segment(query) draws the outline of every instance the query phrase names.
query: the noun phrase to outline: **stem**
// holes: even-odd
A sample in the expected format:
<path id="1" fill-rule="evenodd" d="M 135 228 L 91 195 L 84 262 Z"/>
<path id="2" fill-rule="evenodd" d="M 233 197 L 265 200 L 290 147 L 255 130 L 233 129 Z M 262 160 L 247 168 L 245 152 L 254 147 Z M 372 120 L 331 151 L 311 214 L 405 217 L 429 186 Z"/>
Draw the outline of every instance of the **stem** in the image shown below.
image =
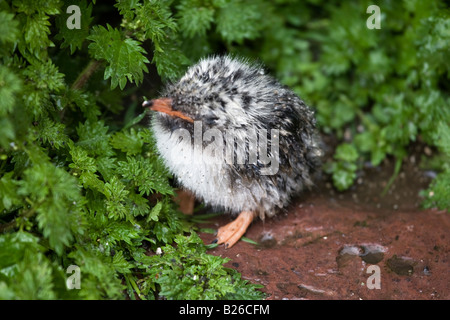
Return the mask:
<path id="1" fill-rule="evenodd" d="M 397 177 L 400 171 L 403 159 L 399 157 L 399 158 L 396 159 L 394 171 L 393 175 L 392 175 L 383 191 L 382 192 L 382 197 L 384 197 L 390 188 Z"/>
<path id="2" fill-rule="evenodd" d="M 28 210 L 22 213 L 20 216 L 24 218 L 28 218 L 32 217 L 35 214 L 36 210 L 36 209 L 31 200 L 28 197 L 24 199 L 27 203 L 31 205 L 31 206 L 30 210 Z M 3 233 L 8 231 L 17 227 L 17 221 L 18 220 L 14 219 L 12 221 L 2 224 L 0 224 L 0 233 Z"/>
<path id="3" fill-rule="evenodd" d="M 16 221 L 15 219 L 7 223 L 1 224 L 0 225 L 0 233 L 3 233 L 15 228 L 16 226 Z"/>
<path id="4" fill-rule="evenodd" d="M 78 90 L 82 88 L 86 83 L 87 81 L 100 65 L 102 63 L 99 61 L 95 60 L 91 60 L 89 63 L 78 76 L 76 80 L 74 82 L 71 87 L 72 90 Z M 66 108 L 66 104 L 60 113 L 60 121 L 62 122 L 63 119 L 65 114 Z"/>
<path id="5" fill-rule="evenodd" d="M 100 65 L 102 61 L 95 60 L 91 60 L 87 66 L 85 68 L 79 75 L 72 85 L 71 88 L 73 90 L 78 90 L 82 88 L 85 84 L 87 81 Z"/>

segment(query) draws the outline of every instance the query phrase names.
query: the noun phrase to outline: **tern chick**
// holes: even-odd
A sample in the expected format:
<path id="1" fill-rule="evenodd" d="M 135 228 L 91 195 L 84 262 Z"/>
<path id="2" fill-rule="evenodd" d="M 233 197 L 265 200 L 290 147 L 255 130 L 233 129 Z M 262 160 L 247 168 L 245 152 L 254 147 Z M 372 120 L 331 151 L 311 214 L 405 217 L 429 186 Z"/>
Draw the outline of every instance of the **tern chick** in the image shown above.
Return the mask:
<path id="1" fill-rule="evenodd" d="M 248 61 L 227 56 L 215 56 L 200 60 L 197 64 L 191 66 L 180 80 L 166 85 L 161 98 L 144 102 L 143 106 L 157 112 L 152 120 L 152 126 L 159 154 L 181 185 L 207 204 L 238 216 L 235 220 L 219 229 L 216 240 L 219 244 L 224 243 L 226 247 L 231 247 L 243 236 L 253 219 L 258 216 L 262 219 L 273 216 L 287 206 L 294 196 L 313 185 L 313 178 L 320 165 L 321 152 L 313 111 L 295 94 L 266 73 L 261 65 L 249 63 Z"/>

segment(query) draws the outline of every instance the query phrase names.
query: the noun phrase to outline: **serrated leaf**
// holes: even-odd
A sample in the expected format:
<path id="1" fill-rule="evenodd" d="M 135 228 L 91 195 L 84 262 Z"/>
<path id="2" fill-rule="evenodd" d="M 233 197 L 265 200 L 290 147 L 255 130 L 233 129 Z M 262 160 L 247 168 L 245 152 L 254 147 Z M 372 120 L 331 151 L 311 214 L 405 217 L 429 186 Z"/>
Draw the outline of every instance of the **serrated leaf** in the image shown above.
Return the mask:
<path id="1" fill-rule="evenodd" d="M 13 14 L 1 11 L 0 14 L 0 44 L 2 44 L 2 46 L 6 43 L 11 43 L 16 41 L 19 32 L 18 28 L 19 22 L 16 20 L 14 20 L 14 16 Z"/>
<path id="2" fill-rule="evenodd" d="M 157 203 L 152 209 L 147 219 L 147 221 L 154 220 L 152 221 L 157 221 L 160 219 L 158 218 L 160 211 L 161 213 L 162 205 L 163 205 L 162 202 L 157 202 Z"/>
<path id="3" fill-rule="evenodd" d="M 142 194 L 149 194 L 155 191 L 164 194 L 173 194 L 173 188 L 170 186 L 168 178 L 170 176 L 162 163 L 157 158 L 149 159 L 137 156 L 138 157 L 127 157 L 127 161 L 119 161 L 118 164 L 117 171 L 121 174 L 123 178 L 132 181 Z"/>
<path id="4" fill-rule="evenodd" d="M 190 63 L 189 59 L 184 55 L 179 46 L 177 46 L 177 39 L 173 35 L 171 39 L 169 35 L 169 41 L 165 41 L 160 43 L 160 50 L 155 50 L 154 55 L 152 61 L 156 66 L 158 73 L 163 79 L 174 80 L 180 77 Z"/>
<path id="5" fill-rule="evenodd" d="M 3 209 L 9 210 L 13 206 L 21 204 L 21 198 L 17 194 L 17 182 L 13 179 L 12 179 L 14 172 L 9 172 L 5 174 L 0 178 L 0 211 L 5 210 Z"/>
<path id="6" fill-rule="evenodd" d="M 140 45 L 139 41 L 128 38 L 124 39 L 120 31 L 108 25 L 107 29 L 102 26 L 94 26 L 88 39 L 93 42 L 89 45 L 89 50 L 91 54 L 95 59 L 99 60 L 103 59 L 107 61 L 107 66 L 104 75 L 104 79 L 111 79 L 111 90 L 118 86 L 122 89 L 125 87 L 127 81 L 139 84 L 143 79 L 143 72 L 149 72 L 145 64 L 150 62 L 145 56 L 146 52 Z"/>
<path id="7" fill-rule="evenodd" d="M 92 10 L 92 4 L 87 5 L 87 0 L 82 1 L 77 1 L 77 5 L 80 10 L 80 28 L 69 29 L 67 26 L 67 21 L 73 13 L 68 13 L 65 11 L 59 15 L 56 20 L 59 31 L 59 33 L 54 37 L 58 40 L 62 40 L 61 49 L 69 47 L 72 55 L 77 49 L 82 49 L 83 43 L 89 34 L 89 27 L 93 19 L 91 16 Z M 69 6 L 73 4 L 73 1 L 65 0 L 63 8 L 67 8 Z"/>
<path id="8" fill-rule="evenodd" d="M 74 215 L 77 210 L 77 202 L 81 201 L 80 193 L 77 181 L 63 169 L 55 167 L 46 162 L 35 163 L 35 165 L 25 171 L 23 180 L 20 180 L 18 194 L 28 196 L 33 203 L 31 210 L 35 210 L 37 213 L 38 228 L 43 231 L 43 235 L 49 240 L 50 247 L 55 250 L 60 255 L 64 247 L 68 245 L 73 238 L 72 230 L 75 217 Z"/>
<path id="9" fill-rule="evenodd" d="M 179 18 L 178 22 L 180 25 L 180 29 L 186 37 L 192 38 L 196 35 L 204 36 L 206 32 L 210 27 L 214 19 L 215 10 L 211 7 L 205 7 L 201 6 L 193 5 L 191 1 L 181 1 L 178 7 L 179 12 L 178 13 Z"/>
<path id="10" fill-rule="evenodd" d="M 114 254 L 112 261 L 112 263 L 115 269 L 119 272 L 123 274 L 127 274 L 131 272 L 131 270 L 134 266 L 134 265 L 128 262 L 125 258 L 122 251 L 119 251 Z"/>
<path id="11" fill-rule="evenodd" d="M 6 66 L 0 65 L 0 116 L 6 116 L 6 114 L 12 110 L 17 99 L 17 95 L 22 88 L 22 82 L 20 78 Z"/>
<path id="12" fill-rule="evenodd" d="M 139 132 L 132 128 L 130 130 L 117 132 L 112 136 L 110 142 L 113 147 L 127 153 L 127 155 L 134 155 L 142 152 L 143 141 L 139 133 Z"/>
<path id="13" fill-rule="evenodd" d="M 37 0 L 33 1 L 21 0 L 13 0 L 12 4 L 16 7 L 18 12 L 23 12 L 28 15 L 31 15 L 37 12 L 40 13 L 44 13 L 50 15 L 54 15 L 60 13 L 60 8 L 61 4 L 60 0 Z"/>
<path id="14" fill-rule="evenodd" d="M 145 1 L 141 7 L 136 11 L 137 17 L 139 20 L 143 22 L 143 26 L 145 33 L 145 38 L 152 40 L 156 47 L 157 52 L 159 49 L 159 44 L 164 41 L 168 34 L 176 30 L 177 26 L 172 16 L 172 13 L 168 1 Z"/>
<path id="15" fill-rule="evenodd" d="M 247 2 L 238 0 L 234 0 L 227 3 L 227 5 L 220 9 L 217 19 L 217 30 L 225 41 L 229 43 L 232 42 L 242 43 L 243 39 L 251 39 L 256 38 L 259 34 L 259 27 L 262 25 L 258 22 L 261 18 L 261 13 L 258 9 L 258 4 L 253 1 Z"/>
<path id="16" fill-rule="evenodd" d="M 104 190 L 103 192 L 106 198 L 105 200 L 106 210 L 109 218 L 117 219 L 121 219 L 128 216 L 128 211 L 125 205 L 126 197 L 129 192 L 120 180 L 114 176 L 110 181 L 105 183 Z"/>
<path id="17" fill-rule="evenodd" d="M 82 147 L 92 156 L 104 156 L 102 157 L 112 156 L 114 153 L 111 147 L 108 142 L 110 137 L 109 132 L 108 134 L 109 127 L 105 125 L 104 121 L 98 120 L 90 119 L 82 124 L 80 123 L 77 128 L 77 132 L 79 139 L 75 144 Z"/>
<path id="18" fill-rule="evenodd" d="M 47 60 L 47 61 L 43 63 L 37 62 L 33 63 L 24 70 L 23 73 L 27 80 L 31 82 L 36 89 L 41 90 L 48 94 L 50 92 L 58 92 L 64 89 L 65 85 L 64 80 L 64 74 L 60 73 L 58 68 L 51 60 Z"/>
<path id="19" fill-rule="evenodd" d="M 63 123 L 54 122 L 48 118 L 43 118 L 38 124 L 36 137 L 45 143 L 49 144 L 53 147 L 57 149 L 66 145 L 70 141 L 69 137 L 65 133 L 65 127 Z"/>
<path id="20" fill-rule="evenodd" d="M 49 26 L 51 25 L 48 20 L 49 16 L 42 14 L 33 14 L 35 15 L 21 17 L 25 20 L 25 22 L 22 29 L 22 33 L 25 41 L 25 43 L 20 42 L 18 47 L 22 54 L 28 58 L 29 60 L 35 57 L 42 61 L 44 61 L 47 57 L 46 49 L 51 46 L 54 46 L 53 42 L 49 39 L 50 30 Z M 33 56 L 34 57 L 28 57 L 28 50 Z"/>
<path id="21" fill-rule="evenodd" d="M 69 152 L 72 158 L 72 163 L 69 164 L 69 167 L 76 170 L 80 172 L 93 173 L 97 170 L 96 164 L 95 163 L 95 159 L 89 156 L 87 151 L 80 147 L 73 144 L 71 144 L 69 148 Z"/>

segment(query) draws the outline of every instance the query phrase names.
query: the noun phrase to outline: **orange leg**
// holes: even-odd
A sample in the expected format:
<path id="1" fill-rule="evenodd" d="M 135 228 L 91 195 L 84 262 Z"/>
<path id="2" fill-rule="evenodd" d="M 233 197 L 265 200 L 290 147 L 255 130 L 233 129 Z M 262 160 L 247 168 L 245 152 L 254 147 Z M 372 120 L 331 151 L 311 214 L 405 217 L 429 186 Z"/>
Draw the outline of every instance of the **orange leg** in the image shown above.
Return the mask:
<path id="1" fill-rule="evenodd" d="M 186 190 L 177 190 L 175 195 L 174 198 L 175 202 L 179 205 L 179 210 L 183 213 L 187 215 L 192 215 L 194 210 L 195 200 L 195 196 L 190 192 Z"/>
<path id="2" fill-rule="evenodd" d="M 254 217 L 254 213 L 249 211 L 242 211 L 235 220 L 228 224 L 219 228 L 216 241 L 219 244 L 225 243 L 225 248 L 229 248 L 233 246 L 245 233 L 248 227 L 252 222 Z"/>

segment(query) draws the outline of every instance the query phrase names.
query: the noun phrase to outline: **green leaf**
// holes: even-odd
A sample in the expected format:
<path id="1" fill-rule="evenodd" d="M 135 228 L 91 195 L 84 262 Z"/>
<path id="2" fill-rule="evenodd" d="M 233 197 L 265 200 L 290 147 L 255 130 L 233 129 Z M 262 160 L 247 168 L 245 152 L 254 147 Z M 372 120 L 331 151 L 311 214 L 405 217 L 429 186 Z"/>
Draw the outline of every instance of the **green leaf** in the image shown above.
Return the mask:
<path id="1" fill-rule="evenodd" d="M 174 80 L 180 77 L 190 63 L 189 59 L 188 59 L 180 49 L 180 47 L 178 44 L 178 40 L 173 34 L 169 33 L 167 36 L 167 41 L 164 41 L 159 44 L 159 49 L 154 51 L 154 55 L 152 61 L 156 66 L 159 75 L 164 79 L 170 80 Z"/>
<path id="2" fill-rule="evenodd" d="M 60 123 L 54 122 L 48 118 L 43 118 L 38 124 L 37 129 L 37 133 L 36 137 L 42 141 L 51 145 L 51 147 L 58 149 L 66 145 L 70 141 L 69 137 L 65 133 L 65 128 L 64 124 Z"/>
<path id="3" fill-rule="evenodd" d="M 28 299 L 32 300 L 43 299 L 55 299 L 56 295 L 54 289 L 55 286 L 52 267 L 50 263 L 42 253 L 43 249 L 38 243 L 38 238 L 26 232 L 19 232 L 11 234 L 4 234 L 0 235 L 0 299 Z"/>
<path id="4" fill-rule="evenodd" d="M 153 220 L 154 221 L 158 221 L 158 217 L 160 212 L 161 212 L 162 206 L 162 202 L 157 202 L 157 203 L 152 209 L 147 219 L 147 221 Z"/>
<path id="5" fill-rule="evenodd" d="M 59 91 L 63 90 L 65 85 L 64 80 L 64 74 L 60 73 L 57 66 L 53 64 L 51 60 L 49 60 L 43 63 L 32 63 L 23 73 L 27 78 L 28 81 L 32 82 L 34 87 L 39 90 L 43 90 L 59 92 Z"/>
<path id="6" fill-rule="evenodd" d="M 105 203 L 108 217 L 115 219 L 121 219 L 128 216 L 128 212 L 125 205 L 126 197 L 129 193 L 129 191 L 125 189 L 125 187 L 121 181 L 114 176 L 109 182 L 105 183 L 104 194 L 106 198 Z"/>
<path id="7" fill-rule="evenodd" d="M 140 157 L 127 157 L 127 161 L 119 161 L 117 171 L 121 174 L 123 178 L 132 181 L 136 187 L 138 187 L 141 194 L 149 194 L 154 191 L 158 192 L 165 195 L 169 194 L 173 194 L 173 190 L 168 181 L 169 174 L 159 159 L 148 159 Z"/>
<path id="8" fill-rule="evenodd" d="M 28 15 L 31 15 L 37 12 L 40 13 L 44 13 L 48 15 L 54 15 L 60 13 L 60 9 L 61 3 L 59 0 L 37 0 L 33 1 L 21 0 L 13 0 L 12 3 L 14 7 L 16 7 L 18 12 L 22 12 Z"/>
<path id="9" fill-rule="evenodd" d="M 58 40 L 62 40 L 61 49 L 69 47 L 72 55 L 78 48 L 78 50 L 82 49 L 83 43 L 89 34 L 89 29 L 90 25 L 93 20 L 93 17 L 91 17 L 92 11 L 92 4 L 87 5 L 87 0 L 77 1 L 76 5 L 79 7 L 81 15 L 80 16 L 80 28 L 69 29 L 67 26 L 67 21 L 71 15 L 75 13 L 68 13 L 65 11 L 57 17 L 56 21 L 59 31 L 59 33 L 54 37 Z M 64 3 L 64 8 L 66 8 L 73 4 L 73 1 L 67 0 Z"/>
<path id="10" fill-rule="evenodd" d="M 165 42 L 165 39 L 169 33 L 175 31 L 177 27 L 175 22 L 172 16 L 172 13 L 169 7 L 169 1 L 145 1 L 136 13 L 139 20 L 142 21 L 146 39 L 151 39 L 155 45 L 156 51 L 160 51 L 159 46 L 161 42 Z"/>
<path id="11" fill-rule="evenodd" d="M 353 183 L 356 177 L 356 172 L 355 174 L 356 166 L 352 165 L 349 167 L 339 162 L 334 170 L 334 171 L 332 176 L 334 185 L 335 185 L 338 190 L 341 191 L 348 189 Z"/>
<path id="12" fill-rule="evenodd" d="M 217 19 L 217 30 L 221 35 L 225 41 L 229 43 L 232 42 L 242 43 L 244 39 L 255 39 L 259 34 L 261 23 L 260 19 L 262 18 L 261 13 L 258 6 L 262 4 L 257 1 L 248 1 L 232 0 L 227 3 L 227 5 L 220 9 Z"/>
<path id="13" fill-rule="evenodd" d="M 94 26 L 88 39 L 93 42 L 89 45 L 89 50 L 91 54 L 95 59 L 99 60 L 103 59 L 107 61 L 107 66 L 104 75 L 105 80 L 111 78 L 111 90 L 118 86 L 123 89 L 128 81 L 138 84 L 142 82 L 143 78 L 143 72 L 149 72 L 145 64 L 150 62 L 145 56 L 146 52 L 140 45 L 140 42 L 132 39 L 123 37 L 119 30 L 107 25 L 107 29 L 102 26 Z"/>
<path id="14" fill-rule="evenodd" d="M 62 253 L 64 246 L 69 245 L 73 238 L 72 232 L 76 229 L 77 219 L 76 215 L 79 211 L 78 206 L 82 201 L 77 181 L 63 169 L 55 167 L 47 162 L 41 162 L 24 171 L 24 179 L 20 181 L 18 192 L 19 195 L 28 196 L 32 202 L 30 210 L 37 212 L 37 220 L 39 229 L 43 231 L 44 237 L 48 239 L 50 247 L 55 250 L 58 254 Z"/>
<path id="15" fill-rule="evenodd" d="M 36 14 L 29 16 L 21 16 L 22 20 L 24 20 L 22 31 L 22 34 L 24 38 L 24 43 L 20 41 L 18 47 L 21 52 L 28 60 L 32 60 L 36 58 L 44 62 L 47 57 L 46 51 L 48 47 L 54 46 L 53 42 L 49 39 L 48 35 L 50 34 L 50 23 L 48 20 L 49 16 L 42 14 Z M 31 53 L 31 56 L 27 53 Z"/>
<path id="16" fill-rule="evenodd" d="M 421 194 L 425 199 L 422 205 L 426 208 L 440 208 L 438 209 L 449 211 L 450 205 L 450 171 L 448 170 L 439 174 L 433 181 L 427 190 L 422 191 Z"/>
<path id="17" fill-rule="evenodd" d="M 123 297 L 124 286 L 119 278 L 111 258 L 102 254 L 98 251 L 92 250 L 78 246 L 70 253 L 69 257 L 74 260 L 75 264 L 80 267 L 82 283 L 78 294 L 84 299 L 99 299 L 107 297 L 111 299 L 118 299 Z"/>
<path id="18" fill-rule="evenodd" d="M 12 171 L 3 175 L 0 179 L 0 211 L 3 211 L 4 209 L 9 210 L 11 207 L 16 206 L 21 204 L 22 199 L 18 196 L 17 191 L 17 181 L 12 178 L 14 173 Z"/>
<path id="19" fill-rule="evenodd" d="M 6 116 L 6 114 L 12 110 L 17 100 L 19 93 L 22 88 L 22 82 L 20 78 L 6 66 L 0 65 L 0 116 Z"/>
<path id="20" fill-rule="evenodd" d="M 194 4 L 190 1 L 184 0 L 186 1 L 181 1 L 177 8 L 179 10 L 178 14 L 179 18 L 180 29 L 183 33 L 185 37 L 193 38 L 196 35 L 204 36 L 207 30 L 209 30 L 214 19 L 215 10 L 211 7 L 202 6 L 198 3 Z"/>
<path id="21" fill-rule="evenodd" d="M 118 132 L 114 134 L 111 138 L 110 143 L 115 149 L 119 149 L 124 152 L 128 155 L 135 155 L 141 153 L 142 147 L 144 142 L 141 135 L 135 129 L 131 128 L 131 129 L 124 132 Z"/>
<path id="22" fill-rule="evenodd" d="M 75 146 L 72 142 L 69 147 L 69 152 L 72 158 L 72 163 L 69 164 L 69 167 L 76 170 L 76 172 L 81 173 L 94 173 L 97 169 L 94 159 L 88 155 L 88 152 L 79 146 Z"/>
<path id="23" fill-rule="evenodd" d="M 337 160 L 349 162 L 354 162 L 356 161 L 358 157 L 358 153 L 356 149 L 353 145 L 346 143 L 344 143 L 339 145 L 336 149 L 334 157 Z"/>
<path id="24" fill-rule="evenodd" d="M 84 124 L 79 124 L 76 130 L 79 137 L 79 139 L 75 144 L 87 150 L 89 155 L 94 156 L 104 156 L 102 157 L 112 156 L 114 153 L 109 143 L 110 136 L 108 133 L 109 127 L 105 125 L 104 121 L 100 120 L 89 119 Z"/>
<path id="25" fill-rule="evenodd" d="M 6 12 L 0 11 L 0 44 L 5 45 L 5 43 L 11 43 L 15 42 L 18 36 L 19 32 L 18 28 L 19 22 L 16 20 L 14 20 L 14 15 Z"/>

